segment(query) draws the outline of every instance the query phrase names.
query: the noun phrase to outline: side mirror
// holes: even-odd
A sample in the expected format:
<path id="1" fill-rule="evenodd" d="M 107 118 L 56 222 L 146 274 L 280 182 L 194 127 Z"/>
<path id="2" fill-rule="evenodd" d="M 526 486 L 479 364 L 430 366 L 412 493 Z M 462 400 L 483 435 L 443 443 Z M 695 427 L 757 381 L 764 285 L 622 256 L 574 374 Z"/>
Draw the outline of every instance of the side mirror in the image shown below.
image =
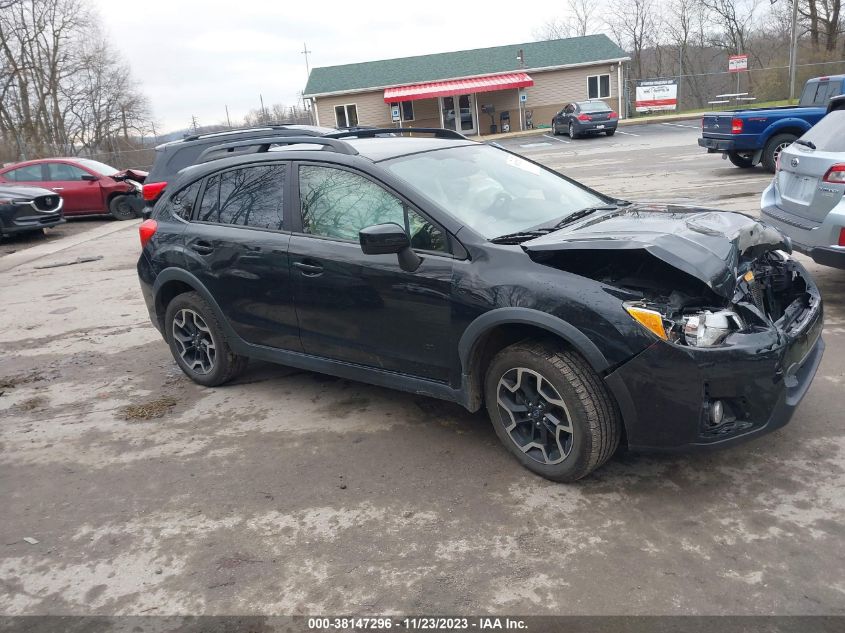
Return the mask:
<path id="1" fill-rule="evenodd" d="M 359 231 L 359 241 L 364 254 L 371 255 L 390 254 L 394 253 L 398 255 L 399 264 L 402 269 L 408 272 L 414 272 L 423 260 L 411 248 L 410 240 L 404 229 L 395 223 L 385 223 L 367 227 Z"/>
<path id="2" fill-rule="evenodd" d="M 89 174 L 85 174 L 81 176 L 80 175 L 80 180 L 85 181 L 97 181 L 99 177 Z"/>

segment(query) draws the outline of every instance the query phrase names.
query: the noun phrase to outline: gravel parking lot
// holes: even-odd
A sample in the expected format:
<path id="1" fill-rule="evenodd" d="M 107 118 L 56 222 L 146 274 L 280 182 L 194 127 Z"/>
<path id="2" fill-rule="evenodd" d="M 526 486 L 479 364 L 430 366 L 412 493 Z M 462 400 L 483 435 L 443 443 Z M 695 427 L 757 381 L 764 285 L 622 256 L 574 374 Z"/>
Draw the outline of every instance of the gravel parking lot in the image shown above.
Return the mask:
<path id="1" fill-rule="evenodd" d="M 92 225 L 89 231 L 13 254 L 0 253 L 0 517 L 0 612 L 7 614 L 413 614 L 845 614 L 845 438 L 842 391 L 845 368 L 845 273 L 809 264 L 826 298 L 826 354 L 814 384 L 790 425 L 752 443 L 705 456 L 619 455 L 592 476 L 574 485 L 554 484 L 532 475 L 507 455 L 483 414 L 470 414 L 454 404 L 256 362 L 236 384 L 216 389 L 201 388 L 184 378 L 148 319 L 136 280 L 137 222 Z M 506 140 L 503 144 L 617 197 L 701 204 L 756 213 L 760 193 L 771 177 L 760 169 L 742 171 L 696 147 L 696 121 L 621 127 L 616 136 L 576 140 L 545 134 Z M 34 266 L 102 255 L 97 261 L 40 270 Z"/>

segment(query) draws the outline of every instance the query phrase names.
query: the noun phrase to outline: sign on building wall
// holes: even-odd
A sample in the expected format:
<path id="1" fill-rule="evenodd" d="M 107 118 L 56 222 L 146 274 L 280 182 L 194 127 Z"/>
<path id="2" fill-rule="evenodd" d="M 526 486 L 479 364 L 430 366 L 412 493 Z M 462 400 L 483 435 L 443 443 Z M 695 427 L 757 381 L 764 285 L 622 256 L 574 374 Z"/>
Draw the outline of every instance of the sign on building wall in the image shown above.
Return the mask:
<path id="1" fill-rule="evenodd" d="M 729 63 L 728 72 L 737 72 L 746 71 L 748 68 L 748 54 L 742 54 L 740 55 L 731 55 L 729 58 Z"/>
<path id="2" fill-rule="evenodd" d="M 671 79 L 664 80 L 638 80 L 636 85 L 635 106 L 637 112 L 668 111 L 677 109 L 677 80 Z"/>

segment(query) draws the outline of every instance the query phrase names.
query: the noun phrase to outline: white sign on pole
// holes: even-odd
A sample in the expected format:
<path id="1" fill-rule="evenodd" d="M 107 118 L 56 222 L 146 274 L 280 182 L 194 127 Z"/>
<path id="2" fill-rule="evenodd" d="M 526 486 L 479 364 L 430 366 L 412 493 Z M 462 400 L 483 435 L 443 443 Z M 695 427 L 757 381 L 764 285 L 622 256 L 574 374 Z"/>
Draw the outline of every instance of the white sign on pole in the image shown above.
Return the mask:
<path id="1" fill-rule="evenodd" d="M 733 55 L 729 57 L 729 63 L 728 72 L 736 72 L 747 71 L 748 67 L 748 54 L 743 54 L 741 55 Z"/>
<path id="2" fill-rule="evenodd" d="M 399 122 L 401 118 L 400 115 L 400 106 L 396 105 L 395 105 L 391 107 L 391 113 L 392 121 L 395 122 Z"/>

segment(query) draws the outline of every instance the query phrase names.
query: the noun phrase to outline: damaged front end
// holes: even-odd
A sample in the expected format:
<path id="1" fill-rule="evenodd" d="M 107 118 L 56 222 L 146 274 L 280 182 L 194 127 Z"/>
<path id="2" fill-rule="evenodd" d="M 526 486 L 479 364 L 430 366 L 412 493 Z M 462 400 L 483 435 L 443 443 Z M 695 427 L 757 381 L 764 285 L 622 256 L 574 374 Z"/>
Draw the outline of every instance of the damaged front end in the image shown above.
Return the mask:
<path id="1" fill-rule="evenodd" d="M 812 381 L 824 348 L 820 335 L 823 323 L 822 303 L 819 291 L 804 268 L 787 253 L 791 245 L 776 230 L 740 214 L 671 208 L 641 207 L 632 213 L 611 214 L 569 229 L 565 235 L 552 234 L 522 245 L 535 261 L 596 280 L 620 300 L 620 307 L 655 339 L 653 344 L 605 377 L 622 410 L 630 445 L 635 448 L 666 449 L 712 446 L 762 433 L 786 424 Z"/>

